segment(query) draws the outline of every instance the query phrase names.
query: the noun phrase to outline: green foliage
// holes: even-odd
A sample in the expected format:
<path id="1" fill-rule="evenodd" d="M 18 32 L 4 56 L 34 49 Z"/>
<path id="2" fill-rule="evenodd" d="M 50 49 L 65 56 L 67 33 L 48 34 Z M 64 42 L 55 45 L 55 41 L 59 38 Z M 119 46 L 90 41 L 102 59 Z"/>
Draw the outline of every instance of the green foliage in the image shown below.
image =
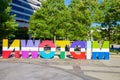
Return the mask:
<path id="1" fill-rule="evenodd" d="M 89 3 L 91 1 L 89 0 L 72 0 L 72 1 L 69 7 L 70 9 L 71 14 L 72 18 L 71 25 L 72 23 L 71 31 L 70 29 L 71 34 L 72 34 L 74 35 L 70 36 L 73 40 L 87 40 L 88 38 L 88 29 L 93 20 L 92 17 L 91 19 L 92 13 L 91 12 L 92 8 Z"/>
<path id="2" fill-rule="evenodd" d="M 96 23 L 97 23 L 101 24 L 100 28 L 96 27 L 93 27 L 95 28 L 91 30 L 94 30 L 92 34 L 93 40 L 109 40 L 111 44 L 112 43 L 119 43 L 119 33 L 118 35 L 119 30 L 118 23 L 120 20 L 120 1 L 118 0 L 101 0 L 98 4 L 97 1 L 95 5 L 94 2 L 93 0 L 93 3 L 94 5 L 92 5 L 96 7 L 94 8 L 92 8 L 93 17 L 93 21 Z M 97 31 L 98 30 L 100 31 Z"/>
<path id="3" fill-rule="evenodd" d="M 117 23 L 115 22 L 120 20 L 120 1 L 118 0 L 101 0 L 101 1 L 96 7 L 94 13 L 95 11 L 96 22 L 101 23 L 102 23 L 102 26 L 104 26 L 107 27 L 105 26 L 112 24 L 110 25 Z"/>
<path id="4" fill-rule="evenodd" d="M 97 7 L 96 5 L 95 14 L 96 18 L 96 22 L 100 23 L 102 27 L 104 27 L 108 28 L 108 36 L 106 38 L 107 40 L 111 40 L 110 35 L 111 37 L 110 33 L 111 35 L 111 28 L 117 25 L 117 22 L 120 21 L 120 1 L 118 0 L 102 0 L 98 5 Z"/>
<path id="5" fill-rule="evenodd" d="M 120 1 L 118 0 L 100 0 L 102 1 L 94 0 L 71 0 L 71 3 L 67 8 L 64 4 L 64 0 L 42 0 L 42 5 L 33 15 L 30 20 L 30 22 L 29 33 L 33 35 L 31 36 L 34 38 L 38 38 L 47 39 L 45 38 L 53 39 L 53 38 L 55 35 L 57 39 L 61 39 L 78 40 L 88 40 L 92 35 L 93 39 L 94 40 L 112 40 L 119 39 L 119 36 L 115 35 L 113 39 L 112 38 L 110 39 L 111 31 L 112 33 L 111 27 L 116 26 L 117 22 L 119 22 L 120 20 Z M 90 28 L 92 23 L 99 23 L 102 25 L 99 27 Z M 92 34 L 91 35 L 91 30 L 94 30 Z M 116 33 L 118 32 L 120 32 L 115 29 Z M 103 27 L 106 27 L 106 29 L 101 28 Z"/>
<path id="6" fill-rule="evenodd" d="M 14 35 L 13 34 L 16 29 L 17 25 L 15 22 L 14 17 L 15 16 L 10 16 L 10 8 L 9 4 L 11 0 L 0 0 L 0 39 L 14 37 Z"/>
<path id="7" fill-rule="evenodd" d="M 112 40 L 111 44 L 112 43 L 120 44 L 120 25 L 115 26 L 117 27 L 113 27 L 111 31 L 112 31 L 111 36 L 111 42 Z"/>
<path id="8" fill-rule="evenodd" d="M 51 38 L 51 39 L 55 36 L 57 36 L 57 39 L 62 39 L 79 40 L 87 40 L 88 38 L 88 30 L 87 30 L 90 25 L 92 21 L 90 15 L 91 15 L 91 11 L 86 7 L 84 6 L 88 6 L 90 5 L 86 5 L 86 1 L 80 1 L 78 0 L 74 1 L 74 0 L 72 1 L 70 6 L 66 7 L 64 4 L 64 0 L 47 0 L 42 2 L 42 7 L 35 12 L 31 18 L 30 22 L 29 33 L 33 34 L 32 35 L 32 37 L 43 38 Z"/>
<path id="9" fill-rule="evenodd" d="M 61 14 L 65 7 L 64 2 L 63 4 L 63 0 L 56 0 L 58 1 L 54 0 L 46 0 L 48 1 L 43 1 L 42 3 L 42 7 L 34 13 L 34 14 L 31 18 L 30 22 L 29 33 L 31 33 L 33 38 L 37 37 L 38 38 L 53 38 L 53 36 L 59 35 L 58 29 L 60 29 L 60 26 L 59 26 L 62 20 L 62 14 Z"/>

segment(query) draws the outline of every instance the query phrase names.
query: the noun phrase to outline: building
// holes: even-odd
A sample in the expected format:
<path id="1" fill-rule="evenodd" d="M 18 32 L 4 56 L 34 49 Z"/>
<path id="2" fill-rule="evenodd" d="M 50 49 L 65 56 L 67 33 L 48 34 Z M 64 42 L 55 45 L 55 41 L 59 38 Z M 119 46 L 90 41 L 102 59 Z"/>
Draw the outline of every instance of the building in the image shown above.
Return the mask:
<path id="1" fill-rule="evenodd" d="M 16 21 L 19 25 L 19 27 L 28 27 L 29 26 L 28 22 L 29 24 L 30 17 L 36 10 L 37 9 L 41 6 L 40 0 L 12 0 L 12 3 L 10 4 L 11 6 L 11 10 L 10 14 L 12 15 L 15 14 L 16 16 L 15 17 Z"/>

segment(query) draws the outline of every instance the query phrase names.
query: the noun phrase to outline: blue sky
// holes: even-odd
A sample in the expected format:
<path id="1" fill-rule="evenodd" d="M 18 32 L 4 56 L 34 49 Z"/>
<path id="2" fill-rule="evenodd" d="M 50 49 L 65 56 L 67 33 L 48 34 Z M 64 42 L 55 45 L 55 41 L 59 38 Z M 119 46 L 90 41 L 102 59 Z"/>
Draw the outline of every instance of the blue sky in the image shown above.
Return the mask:
<path id="1" fill-rule="evenodd" d="M 70 4 L 71 0 L 64 0 L 64 3 L 68 6 Z"/>
<path id="2" fill-rule="evenodd" d="M 71 0 L 64 0 L 64 3 L 68 6 L 70 4 Z M 101 2 L 101 0 L 98 0 L 98 2 Z"/>

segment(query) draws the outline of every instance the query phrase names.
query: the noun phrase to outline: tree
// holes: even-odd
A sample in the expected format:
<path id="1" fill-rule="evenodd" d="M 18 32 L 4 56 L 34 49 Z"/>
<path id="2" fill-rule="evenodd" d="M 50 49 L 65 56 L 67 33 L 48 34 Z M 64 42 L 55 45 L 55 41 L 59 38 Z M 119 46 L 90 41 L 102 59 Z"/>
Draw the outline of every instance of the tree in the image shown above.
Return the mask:
<path id="1" fill-rule="evenodd" d="M 72 23 L 71 21 L 72 26 L 70 31 L 72 35 L 71 36 L 72 39 L 77 40 L 87 40 L 88 38 L 88 34 L 89 28 L 91 24 L 93 21 L 92 13 L 93 15 L 92 11 L 94 7 L 92 5 L 94 4 L 90 2 L 92 1 L 90 0 L 72 0 L 72 1 L 69 7 L 70 9 L 71 14 L 72 18 Z"/>
<path id="2" fill-rule="evenodd" d="M 91 1 L 87 2 L 87 0 L 83 1 L 77 0 L 72 0 L 71 4 L 67 7 L 65 6 L 64 1 L 65 0 L 46 0 L 48 1 L 43 1 L 42 4 L 41 8 L 35 12 L 31 18 L 30 22 L 29 33 L 31 33 L 33 37 L 45 38 L 49 38 L 55 36 L 57 36 L 58 39 L 62 39 L 79 40 L 87 40 L 88 38 L 88 28 L 91 24 L 92 23 L 91 12 L 90 4 L 87 4 Z"/>
<path id="3" fill-rule="evenodd" d="M 120 20 L 120 1 L 118 0 L 103 0 L 98 4 L 100 5 L 96 6 L 96 13 L 95 11 L 96 17 L 96 22 L 100 23 L 102 27 L 104 27 L 108 28 L 108 39 L 106 40 L 112 40 L 110 38 L 111 34 L 110 36 L 111 32 L 111 28 L 117 25 L 117 21 L 118 23 Z"/>
<path id="4" fill-rule="evenodd" d="M 100 23 L 102 27 L 103 26 L 108 27 L 108 30 L 104 30 L 100 29 L 101 31 L 101 36 L 97 37 L 96 38 L 96 39 L 100 38 L 105 40 L 109 40 L 110 38 L 110 27 L 115 26 L 118 21 L 120 21 L 120 8 L 119 4 L 120 4 L 119 0 L 102 0 L 100 1 L 96 0 L 90 1 L 92 0 L 71 0 L 71 3 L 67 8 L 64 4 L 64 0 L 43 0 L 42 2 L 42 6 L 35 12 L 31 18 L 30 22 L 29 33 L 31 33 L 34 38 L 36 37 L 41 38 L 52 38 L 57 36 L 57 39 L 62 39 L 79 40 L 88 40 L 88 35 L 90 32 L 90 27 L 92 23 Z M 97 35 L 97 30 L 95 30 L 96 32 Z M 108 35 L 106 33 L 107 31 Z"/>
<path id="5" fill-rule="evenodd" d="M 10 4 L 11 0 L 0 0 L 0 39 L 14 37 L 14 31 L 16 30 L 17 24 L 16 24 L 14 19 L 14 15 L 11 16 L 10 13 L 10 7 L 9 2 Z"/>
<path id="6" fill-rule="evenodd" d="M 64 2 L 64 0 L 49 0 L 45 1 L 42 1 L 42 5 L 33 15 L 30 20 L 30 22 L 29 33 L 32 34 L 32 37 L 43 38 L 52 38 L 57 36 L 55 35 L 59 35 L 58 31 L 61 30 L 61 34 L 60 37 L 62 34 L 62 30 L 60 28 L 60 24 L 62 20 L 62 14 L 61 14 L 65 7 Z"/>
<path id="7" fill-rule="evenodd" d="M 111 36 L 111 43 L 113 43 L 120 44 L 120 25 L 115 25 L 117 26 L 113 27 L 111 31 L 112 31 Z"/>

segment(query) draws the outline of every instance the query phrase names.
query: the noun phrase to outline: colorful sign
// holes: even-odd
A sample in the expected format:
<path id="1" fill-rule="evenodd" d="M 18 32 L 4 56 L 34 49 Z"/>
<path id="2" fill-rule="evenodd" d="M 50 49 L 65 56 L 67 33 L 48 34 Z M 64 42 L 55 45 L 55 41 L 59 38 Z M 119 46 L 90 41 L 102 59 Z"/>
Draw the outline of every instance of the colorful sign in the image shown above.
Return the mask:
<path id="1" fill-rule="evenodd" d="M 45 59 L 50 59 L 54 57 L 56 53 L 56 46 L 59 45 L 60 47 L 60 59 L 65 59 L 66 54 L 65 50 L 65 46 L 68 45 L 69 45 L 70 49 L 70 54 L 73 58 L 78 59 L 88 59 L 97 60 L 95 59 L 104 60 L 109 60 L 109 53 L 110 55 L 109 48 L 109 41 L 104 41 L 101 47 L 100 46 L 98 42 L 99 41 L 92 41 L 94 42 L 88 41 L 75 41 L 71 43 L 71 42 L 67 40 L 68 41 L 60 40 L 56 40 L 56 41 L 54 44 L 53 42 L 49 40 L 45 40 L 40 43 L 40 40 L 25 40 L 15 39 L 10 46 L 9 48 L 8 45 L 8 39 L 3 39 L 2 48 L 3 46 L 2 51 L 2 58 L 9 58 L 9 57 L 14 51 L 14 57 L 16 58 L 20 58 L 20 54 L 23 59 L 29 58 L 30 53 L 32 57 L 32 58 L 36 59 L 37 58 L 40 56 Z M 44 49 L 44 47 L 47 45 L 51 47 L 51 48 L 49 53 L 46 53 Z M 79 46 L 81 49 L 79 54 L 74 51 L 74 49 L 77 47 L 75 46 Z"/>

